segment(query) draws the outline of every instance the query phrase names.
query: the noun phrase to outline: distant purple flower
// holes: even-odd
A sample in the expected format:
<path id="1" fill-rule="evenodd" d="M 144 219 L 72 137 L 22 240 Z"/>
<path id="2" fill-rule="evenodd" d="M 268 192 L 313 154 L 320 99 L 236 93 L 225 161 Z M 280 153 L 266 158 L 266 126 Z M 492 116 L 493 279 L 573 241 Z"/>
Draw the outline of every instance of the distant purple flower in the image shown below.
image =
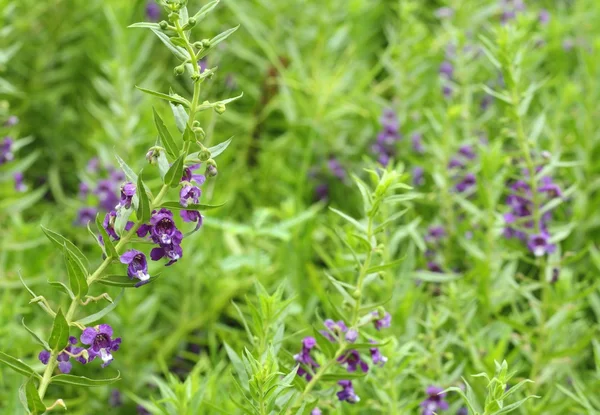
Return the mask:
<path id="1" fill-rule="evenodd" d="M 454 169 L 458 168 L 461 169 L 465 167 L 465 166 L 464 162 L 459 159 L 455 157 L 451 158 L 448 164 L 448 169 Z"/>
<path id="2" fill-rule="evenodd" d="M 455 189 L 459 192 L 464 192 L 476 185 L 476 178 L 474 174 L 472 173 L 467 173 L 460 182 L 456 184 Z"/>
<path id="3" fill-rule="evenodd" d="M 104 210 L 109 211 L 115 208 L 119 203 L 119 199 L 117 196 L 117 191 L 118 185 L 113 181 L 108 179 L 104 179 L 99 181 L 94 192 L 98 196 L 100 205 Z"/>
<path id="4" fill-rule="evenodd" d="M 17 116 L 13 115 L 11 116 L 9 116 L 7 120 L 4 122 L 4 126 L 7 127 L 12 127 L 18 124 L 19 123 L 19 119 Z"/>
<path id="5" fill-rule="evenodd" d="M 12 152 L 12 147 L 14 142 L 12 138 L 7 136 L 8 137 L 4 137 L 4 139 L 0 144 L 0 165 L 5 164 L 5 163 L 13 160 L 14 156 Z"/>
<path id="6" fill-rule="evenodd" d="M 202 58 L 202 59 L 198 61 L 198 62 L 200 73 L 202 73 L 207 69 L 208 65 L 207 59 L 206 58 Z"/>
<path id="7" fill-rule="evenodd" d="M 447 83 L 444 83 L 443 87 L 442 85 L 442 91 L 444 98 L 449 99 L 452 97 L 453 93 L 453 89 L 451 85 Z"/>
<path id="8" fill-rule="evenodd" d="M 542 9 L 539 13 L 538 19 L 539 19 L 540 24 L 544 25 L 549 23 L 550 19 L 550 14 L 548 10 L 544 9 Z"/>
<path id="9" fill-rule="evenodd" d="M 302 349 L 300 353 L 294 355 L 294 360 L 299 363 L 298 371 L 297 372 L 298 376 L 304 376 L 308 382 L 312 379 L 312 374 L 319 366 L 310 354 L 312 349 L 316 346 L 317 343 L 315 337 L 305 337 L 302 341 Z"/>
<path id="10" fill-rule="evenodd" d="M 543 233 L 532 235 L 530 236 L 527 245 L 529 249 L 536 257 L 540 257 L 554 252 L 556 248 L 555 244 L 550 243 L 550 236 L 545 232 L 541 232 Z"/>
<path id="11" fill-rule="evenodd" d="M 552 198 L 562 197 L 562 192 L 560 186 L 553 182 L 551 177 L 546 176 L 541 179 L 542 183 L 538 190 L 542 192 L 546 193 Z"/>
<path id="12" fill-rule="evenodd" d="M 494 100 L 493 96 L 487 94 L 481 99 L 480 103 L 480 107 L 482 111 L 486 111 L 492 104 L 494 101 Z"/>
<path id="13" fill-rule="evenodd" d="M 121 394 L 119 390 L 117 389 L 112 389 L 109 399 L 109 405 L 112 407 L 118 407 L 122 406 L 123 403 Z"/>
<path id="14" fill-rule="evenodd" d="M 565 39 L 562 44 L 563 50 L 567 51 L 571 51 L 573 49 L 575 45 L 575 41 L 573 39 L 567 38 L 569 39 Z"/>
<path id="15" fill-rule="evenodd" d="M 199 188 L 190 184 L 185 184 L 180 191 L 180 202 L 181 206 L 186 207 L 191 203 L 198 204 L 202 192 Z"/>
<path id="16" fill-rule="evenodd" d="M 443 270 L 439 264 L 433 261 L 429 261 L 427 265 L 427 269 L 431 272 L 438 273 L 443 273 Z"/>
<path id="17" fill-rule="evenodd" d="M 137 405 L 136 408 L 137 415 L 151 415 L 151 413 L 145 409 L 146 408 L 141 405 Z"/>
<path id="18" fill-rule="evenodd" d="M 149 282 L 150 277 L 148 273 L 148 268 L 146 256 L 142 252 L 132 249 L 122 254 L 120 258 L 120 262 L 128 265 L 127 272 L 130 279 L 136 278 L 140 280 L 134 287 L 139 287 Z"/>
<path id="19" fill-rule="evenodd" d="M 333 320 L 329 319 L 324 321 L 324 324 L 328 330 L 322 330 L 319 332 L 331 341 L 335 342 L 340 335 L 347 332 L 347 327 L 343 321 L 334 322 Z"/>
<path id="20" fill-rule="evenodd" d="M 95 158 L 90 159 L 87 164 L 86 169 L 89 173 L 98 173 L 99 168 L 100 166 L 100 162 L 98 158 L 97 157 L 93 157 Z"/>
<path id="21" fill-rule="evenodd" d="M 15 172 L 13 176 L 14 178 L 15 190 L 18 192 L 24 192 L 27 190 L 27 186 L 24 182 L 24 177 L 22 172 Z"/>
<path id="22" fill-rule="evenodd" d="M 158 4 L 157 4 L 153 1 L 151 0 L 147 3 L 146 8 L 146 15 L 148 19 L 149 20 L 155 22 L 159 20 L 160 18 L 161 10 Z"/>
<path id="23" fill-rule="evenodd" d="M 377 347 L 373 347 L 369 349 L 373 363 L 373 364 L 381 367 L 382 366 L 388 361 L 388 358 L 382 355 L 380 349 Z M 375 344 L 376 342 L 370 339 L 370 343 L 374 343 Z"/>
<path id="24" fill-rule="evenodd" d="M 368 365 L 361 357 L 357 350 L 349 350 L 346 354 L 338 358 L 338 362 L 342 365 L 347 365 L 347 371 L 351 373 L 356 371 L 359 367 L 363 373 L 367 373 L 369 369 Z"/>
<path id="25" fill-rule="evenodd" d="M 456 415 L 468 415 L 469 413 L 467 408 L 466 407 L 462 407 L 457 411 Z"/>
<path id="26" fill-rule="evenodd" d="M 429 397 L 420 403 L 422 410 L 422 415 L 432 415 L 440 410 L 445 410 L 449 409 L 449 404 L 445 400 L 446 393 L 441 393 L 444 389 L 434 386 L 430 386 L 426 389 L 426 393 Z"/>
<path id="27" fill-rule="evenodd" d="M 136 185 L 130 182 L 127 182 L 121 186 L 121 196 L 120 201 L 118 207 L 122 207 L 126 209 L 131 208 L 132 199 L 136 192 Z"/>
<path id="28" fill-rule="evenodd" d="M 336 159 L 332 157 L 328 161 L 328 167 L 332 174 L 339 179 L 342 180 L 346 177 L 346 173 L 344 169 L 337 159 Z"/>
<path id="29" fill-rule="evenodd" d="M 373 320 L 375 327 L 378 331 L 384 328 L 388 328 L 391 327 L 391 315 L 389 312 L 385 312 L 384 317 L 380 319 L 378 318 L 379 316 L 379 312 L 374 310 L 371 314 L 377 318 Z"/>
<path id="30" fill-rule="evenodd" d="M 425 237 L 425 240 L 430 243 L 437 243 L 443 238 L 446 236 L 446 232 L 444 227 L 440 226 L 430 226 Z"/>
<path id="31" fill-rule="evenodd" d="M 473 148 L 473 146 L 469 145 L 464 145 L 459 148 L 459 154 L 469 160 L 472 160 L 476 158 L 476 154 Z"/>
<path id="32" fill-rule="evenodd" d="M 322 411 L 318 408 L 314 408 L 311 412 L 310 415 L 322 415 Z"/>
<path id="33" fill-rule="evenodd" d="M 77 216 L 76 223 L 76 224 L 82 226 L 87 226 L 88 223 L 94 221 L 97 214 L 97 210 L 95 208 L 91 207 L 86 207 L 79 209 Z"/>
<path id="34" fill-rule="evenodd" d="M 329 187 L 326 183 L 322 183 L 318 185 L 317 185 L 315 189 L 315 199 L 318 201 L 324 201 L 328 199 L 329 193 Z"/>
<path id="35" fill-rule="evenodd" d="M 350 343 L 354 343 L 358 338 L 359 334 L 357 330 L 355 329 L 350 329 L 346 332 L 345 339 Z"/>
<path id="36" fill-rule="evenodd" d="M 112 339 L 113 334 L 113 330 L 111 326 L 107 324 L 102 324 L 98 326 L 86 328 L 82 333 L 80 339 L 83 344 L 89 345 L 88 352 L 90 357 L 89 361 L 91 361 L 98 357 L 103 361 L 102 367 L 106 367 L 112 362 L 113 358 L 111 352 L 116 351 L 120 348 L 121 338 Z"/>
<path id="37" fill-rule="evenodd" d="M 89 186 L 86 183 L 82 182 L 79 185 L 79 197 L 84 198 L 89 194 L 90 190 Z"/>
<path id="38" fill-rule="evenodd" d="M 449 7 L 442 7 L 435 10 L 434 13 L 435 16 L 440 19 L 450 18 L 453 17 L 455 12 L 453 8 Z"/>
<path id="39" fill-rule="evenodd" d="M 360 401 L 360 398 L 356 394 L 353 388 L 352 382 L 348 380 L 339 380 L 338 385 L 342 387 L 341 391 L 337 392 L 337 396 L 340 401 L 346 401 L 349 403 L 353 404 Z"/>
<path id="40" fill-rule="evenodd" d="M 421 186 L 425 183 L 424 174 L 424 170 L 423 168 L 419 166 L 415 166 L 412 171 L 412 182 L 415 187 Z"/>
<path id="41" fill-rule="evenodd" d="M 394 110 L 390 109 L 385 109 L 383 112 L 380 120 L 382 129 L 377 136 L 376 141 L 372 146 L 372 150 L 381 165 L 387 166 L 391 158 L 394 157 L 396 152 L 395 145 L 402 137 L 399 131 L 399 120 Z"/>
<path id="42" fill-rule="evenodd" d="M 422 134 L 420 133 L 415 133 L 411 136 L 411 140 L 413 151 L 414 151 L 419 154 L 424 154 L 425 150 L 422 140 Z"/>
<path id="43" fill-rule="evenodd" d="M 447 61 L 443 61 L 441 65 L 440 66 L 439 71 L 440 75 L 448 79 L 452 79 L 454 72 L 454 68 L 451 62 Z"/>

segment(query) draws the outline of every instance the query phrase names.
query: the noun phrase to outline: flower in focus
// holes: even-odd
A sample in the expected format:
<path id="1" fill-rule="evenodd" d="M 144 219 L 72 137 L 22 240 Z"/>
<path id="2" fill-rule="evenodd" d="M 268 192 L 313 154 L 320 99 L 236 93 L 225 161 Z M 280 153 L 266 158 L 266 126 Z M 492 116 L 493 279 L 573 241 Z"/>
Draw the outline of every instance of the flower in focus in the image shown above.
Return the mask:
<path id="1" fill-rule="evenodd" d="M 186 207 L 191 203 L 195 204 L 199 204 L 199 199 L 201 195 L 201 190 L 197 187 L 190 184 L 185 184 L 180 191 L 180 202 L 181 206 Z"/>
<path id="2" fill-rule="evenodd" d="M 130 182 L 127 182 L 121 186 L 121 196 L 119 204 L 116 208 L 122 208 L 128 209 L 131 207 L 132 199 L 136 192 L 136 185 Z"/>
<path id="3" fill-rule="evenodd" d="M 367 373 L 369 369 L 368 364 L 363 360 L 362 360 L 360 355 L 357 350 L 349 350 L 345 355 L 340 357 L 337 361 L 342 365 L 347 365 L 347 371 L 351 373 L 356 371 L 359 366 L 363 373 Z"/>
<path id="4" fill-rule="evenodd" d="M 120 258 L 120 262 L 128 265 L 127 272 L 130 279 L 136 278 L 140 280 L 134 287 L 138 287 L 145 284 L 149 282 L 150 277 L 148 273 L 148 268 L 146 256 L 141 252 L 133 249 L 124 253 Z"/>
<path id="5" fill-rule="evenodd" d="M 348 380 L 339 380 L 338 385 L 342 387 L 341 391 L 337 392 L 337 396 L 340 401 L 346 401 L 352 404 L 360 401 L 360 398 L 356 394 L 353 388 L 352 382 Z"/>
<path id="6" fill-rule="evenodd" d="M 432 415 L 440 410 L 446 410 L 449 408 L 449 404 L 445 400 L 446 393 L 441 393 L 444 389 L 434 386 L 430 386 L 426 389 L 426 393 L 428 396 L 420 405 L 422 409 L 422 415 Z"/>
<path id="7" fill-rule="evenodd" d="M 302 349 L 300 353 L 294 355 L 294 360 L 299 363 L 299 367 L 297 373 L 300 376 L 305 376 L 306 380 L 309 381 L 312 379 L 312 372 L 320 366 L 315 362 L 310 353 L 310 351 L 317 345 L 315 337 L 305 337 L 302 341 Z"/>
<path id="8" fill-rule="evenodd" d="M 113 334 L 113 330 L 111 326 L 107 324 L 102 324 L 98 326 L 86 328 L 82 333 L 80 339 L 83 344 L 88 345 L 89 361 L 91 361 L 98 357 L 102 360 L 102 368 L 107 366 L 112 362 L 113 357 L 111 352 L 116 351 L 120 348 L 121 338 L 112 339 Z"/>
<path id="9" fill-rule="evenodd" d="M 83 364 L 87 363 L 86 358 L 80 353 L 85 349 L 78 347 L 73 347 L 77 342 L 77 338 L 70 336 L 68 345 L 63 351 L 58 354 L 57 359 L 57 365 L 61 373 L 67 374 L 71 372 L 72 366 L 70 359 L 71 355 L 81 355 L 75 358 Z M 41 362 L 45 365 L 47 365 L 51 356 L 51 352 L 44 350 L 39 353 L 38 357 Z"/>

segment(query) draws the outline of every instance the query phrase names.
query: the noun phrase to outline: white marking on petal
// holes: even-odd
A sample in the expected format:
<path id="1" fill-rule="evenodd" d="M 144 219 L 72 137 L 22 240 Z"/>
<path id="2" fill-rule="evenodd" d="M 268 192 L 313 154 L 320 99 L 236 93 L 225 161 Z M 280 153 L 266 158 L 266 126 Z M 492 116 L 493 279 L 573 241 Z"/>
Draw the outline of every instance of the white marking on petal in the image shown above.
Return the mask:
<path id="1" fill-rule="evenodd" d="M 149 280 L 150 277 L 149 274 L 145 273 L 141 270 L 138 270 L 136 274 L 137 278 L 141 281 L 145 281 Z"/>
<path id="2" fill-rule="evenodd" d="M 103 349 L 100 350 L 100 353 L 102 361 L 106 364 L 110 363 L 113 359 L 112 355 L 103 348 Z"/>

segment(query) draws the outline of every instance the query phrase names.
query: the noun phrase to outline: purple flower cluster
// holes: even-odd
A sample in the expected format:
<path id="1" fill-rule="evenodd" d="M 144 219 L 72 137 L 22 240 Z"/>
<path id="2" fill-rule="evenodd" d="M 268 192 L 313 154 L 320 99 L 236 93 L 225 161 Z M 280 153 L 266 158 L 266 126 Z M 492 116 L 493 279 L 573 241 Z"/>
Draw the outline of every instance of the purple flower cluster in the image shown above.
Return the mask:
<path id="1" fill-rule="evenodd" d="M 332 156 L 326 161 L 326 168 L 318 167 L 317 166 L 313 167 L 309 173 L 309 177 L 319 182 L 315 188 L 314 192 L 315 200 L 320 201 L 326 201 L 329 197 L 329 186 L 328 182 L 331 177 L 337 180 L 342 181 L 346 180 L 347 174 L 345 169 L 342 165 L 339 160 Z"/>
<path id="2" fill-rule="evenodd" d="M 102 367 L 108 366 L 113 360 L 112 352 L 116 351 L 120 348 L 121 338 L 112 339 L 113 331 L 111 326 L 106 324 L 102 324 L 98 326 L 85 328 L 80 337 L 81 343 L 90 347 L 87 348 L 74 346 L 79 342 L 74 336 L 69 337 L 69 344 L 61 351 L 57 357 L 58 368 L 61 372 L 66 374 L 70 373 L 72 368 L 71 357 L 83 364 L 87 364 L 98 357 L 102 360 Z M 38 359 L 45 365 L 48 364 L 51 354 L 48 350 L 44 350 L 39 353 Z"/>
<path id="3" fill-rule="evenodd" d="M 79 197 L 83 200 L 90 204 L 89 196 L 92 194 L 96 196 L 96 200 L 97 207 L 87 206 L 80 209 L 75 223 L 81 226 L 86 226 L 88 222 L 94 218 L 99 211 L 110 212 L 122 208 L 129 209 L 131 206 L 131 202 L 135 189 L 135 184 L 131 183 L 122 184 L 125 179 L 125 175 L 120 171 L 111 166 L 106 166 L 102 167 L 99 158 L 93 158 L 87 164 L 86 171 L 90 177 L 90 180 L 97 180 L 94 186 L 87 182 L 81 182 L 79 186 Z"/>
<path id="4" fill-rule="evenodd" d="M 205 183 L 206 179 L 207 178 L 203 175 L 193 173 L 201 166 L 198 164 L 185 167 L 181 181 L 182 187 L 180 191 L 180 205 L 187 208 L 189 204 L 198 204 L 202 192 L 199 186 Z M 195 210 L 183 210 L 179 212 L 184 222 L 196 222 L 197 224 L 195 230 L 199 229 L 202 224 L 202 217 L 199 211 Z"/>
<path id="5" fill-rule="evenodd" d="M 525 5 L 523 0 L 500 0 L 500 7 L 502 12 L 501 15 L 501 23 L 505 24 L 512 20 L 516 18 L 517 14 L 525 10 Z"/>
<path id="6" fill-rule="evenodd" d="M 313 378 L 315 372 L 320 367 L 311 353 L 317 346 L 317 340 L 313 337 L 305 337 L 302 341 L 302 348 L 300 353 L 294 355 L 294 359 L 298 364 L 298 369 L 297 374 L 309 381 Z M 333 343 L 344 342 L 350 344 L 355 343 L 359 337 L 359 333 L 357 329 L 353 328 L 349 329 L 343 321 L 334 321 L 328 318 L 324 323 L 326 329 L 320 331 L 324 338 Z M 369 365 L 362 357 L 359 351 L 355 349 L 349 349 L 337 359 L 338 364 L 343 367 L 350 373 L 356 372 L 360 369 L 363 373 L 367 373 L 369 369 Z M 354 403 L 358 402 L 360 398 L 356 395 L 351 380 L 342 380 L 337 383 L 343 388 L 337 394 L 339 400 Z M 373 311 L 371 320 L 377 330 L 390 327 L 391 323 L 391 315 L 388 313 Z M 383 356 L 375 341 L 371 339 L 368 341 L 374 345 L 369 350 L 373 364 L 379 366 L 383 366 L 387 361 L 387 357 Z"/>
<path id="7" fill-rule="evenodd" d="M 547 211 L 540 218 L 537 227 L 533 216 L 534 209 L 540 209 L 542 206 L 535 206 L 532 191 L 529 183 L 524 180 L 517 180 L 509 185 L 510 194 L 506 197 L 506 203 L 511 210 L 503 216 L 506 224 L 503 235 L 507 238 L 516 238 L 526 243 L 529 250 L 536 256 L 542 256 L 553 253 L 557 247 L 550 242 L 550 236 L 548 224 L 552 218 L 552 211 Z M 540 181 L 537 190 L 539 196 L 543 198 L 543 202 L 562 197 L 562 191 L 559 185 L 554 182 L 552 178 L 548 176 L 543 176 Z M 528 171 L 522 171 L 525 177 L 529 176 Z"/>
<path id="8" fill-rule="evenodd" d="M 14 142 L 12 138 L 7 136 L 0 143 L 0 165 L 4 164 L 14 159 L 14 155 L 12 149 Z"/>
<path id="9" fill-rule="evenodd" d="M 154 210 L 149 224 L 143 224 L 137 231 L 137 235 L 142 238 L 148 235 L 152 241 L 159 246 L 152 249 L 150 256 L 153 261 L 157 261 L 165 257 L 170 261 L 165 265 L 170 266 L 183 256 L 183 252 L 181 246 L 183 235 L 181 231 L 177 228 L 171 211 L 165 208 L 158 210 Z"/>
<path id="10" fill-rule="evenodd" d="M 427 244 L 427 249 L 425 255 L 428 259 L 427 265 L 427 269 L 431 272 L 440 273 L 444 273 L 441 265 L 439 259 L 436 259 L 437 255 L 437 252 L 439 252 L 443 241 L 446 236 L 446 231 L 444 227 L 440 226 L 431 226 L 428 230 L 426 235 L 424 238 Z"/>
<path id="11" fill-rule="evenodd" d="M 442 92 L 445 98 L 448 99 L 452 97 L 453 93 L 453 89 L 452 85 L 454 74 L 454 65 L 450 62 L 450 58 L 454 53 L 453 48 L 446 52 L 446 58 L 440 65 L 439 72 L 442 83 Z"/>
<path id="12" fill-rule="evenodd" d="M 459 149 L 455 156 L 450 159 L 448 166 L 449 170 L 455 173 L 455 177 L 456 183 L 454 187 L 457 192 L 461 193 L 465 193 L 472 189 L 477 183 L 475 174 L 466 170 L 469 162 L 473 161 L 477 157 L 473 146 L 469 145 L 462 145 Z"/>
<path id="13" fill-rule="evenodd" d="M 388 108 L 384 110 L 380 119 L 380 123 L 382 128 L 377 137 L 376 141 L 372 147 L 372 151 L 377 157 L 380 164 L 386 167 L 389 163 L 390 159 L 396 155 L 396 143 L 403 138 L 399 130 L 400 127 L 399 120 L 394 110 Z"/>
<path id="14" fill-rule="evenodd" d="M 422 409 L 422 415 L 433 415 L 441 410 L 449 410 L 449 405 L 447 401 L 445 401 L 446 393 L 442 393 L 443 389 L 435 386 L 430 386 L 426 388 L 426 393 L 428 396 L 420 405 Z"/>

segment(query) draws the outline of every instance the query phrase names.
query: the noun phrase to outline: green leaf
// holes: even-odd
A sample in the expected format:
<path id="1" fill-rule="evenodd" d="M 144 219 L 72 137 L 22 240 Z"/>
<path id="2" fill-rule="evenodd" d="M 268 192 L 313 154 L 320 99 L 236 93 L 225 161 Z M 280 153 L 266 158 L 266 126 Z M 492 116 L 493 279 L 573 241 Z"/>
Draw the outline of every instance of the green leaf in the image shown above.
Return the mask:
<path id="1" fill-rule="evenodd" d="M 187 50 L 181 47 L 173 45 L 171 42 L 170 37 L 165 34 L 161 30 L 151 29 L 152 31 L 161 41 L 180 61 L 185 61 L 191 57 L 187 54 Z"/>
<path id="2" fill-rule="evenodd" d="M 50 350 L 50 347 L 47 342 L 42 339 L 32 330 L 25 324 L 25 321 L 23 317 L 22 320 L 22 324 L 25 329 L 30 333 L 36 342 L 42 346 L 46 350 Z"/>
<path id="3" fill-rule="evenodd" d="M 162 119 L 153 107 L 153 112 L 155 124 L 162 142 L 167 152 L 173 159 L 176 158 L 179 153 L 179 150 L 173 138 L 164 123 Z"/>
<path id="4" fill-rule="evenodd" d="M 104 245 L 104 251 L 107 257 L 110 257 L 116 259 L 118 258 L 118 254 L 116 250 L 115 245 L 102 224 L 99 214 L 97 214 L 95 219 L 96 225 L 102 237 Z"/>
<path id="5" fill-rule="evenodd" d="M 336 352 L 335 346 L 331 342 L 331 341 L 324 336 L 317 328 L 313 327 L 314 336 L 317 341 L 318 346 L 328 358 L 334 357 Z"/>
<path id="6" fill-rule="evenodd" d="M 91 379 L 86 377 L 62 374 L 52 377 L 52 383 L 65 384 L 80 386 L 88 387 L 92 387 L 108 385 L 120 380 L 120 373 L 118 373 L 116 377 L 107 379 Z"/>
<path id="7" fill-rule="evenodd" d="M 229 139 L 212 147 L 208 148 L 209 153 L 210 151 L 211 157 L 213 159 L 219 155 L 224 152 L 231 142 L 233 137 L 230 137 Z"/>
<path id="8" fill-rule="evenodd" d="M 25 387 L 25 393 L 29 410 L 31 411 L 31 414 L 35 415 L 42 414 L 46 412 L 46 407 L 41 400 L 36 387 L 34 379 L 30 378 Z"/>
<path id="9" fill-rule="evenodd" d="M 361 378 L 366 376 L 366 373 L 363 373 L 357 372 L 356 373 L 352 373 L 330 374 L 326 374 L 321 377 L 321 380 L 327 382 L 342 380 L 347 380 Z"/>
<path id="10" fill-rule="evenodd" d="M 125 163 L 125 161 L 116 154 L 115 155 L 115 156 L 121 168 L 130 182 L 136 183 L 138 178 L 134 171 Z"/>
<path id="11" fill-rule="evenodd" d="M 72 291 L 64 283 L 57 281 L 52 281 L 48 280 L 47 283 L 51 286 L 66 294 L 72 299 L 76 298 L 75 297 Z"/>
<path id="12" fill-rule="evenodd" d="M 113 286 L 125 288 L 129 288 L 134 287 L 140 281 L 136 280 L 131 280 L 128 276 L 118 275 L 109 275 L 95 282 L 109 286 Z M 161 275 L 159 274 L 150 278 L 148 283 L 151 283 Z"/>
<path id="13" fill-rule="evenodd" d="M 11 356 L 0 351 L 0 363 L 4 364 L 16 372 L 26 376 L 33 376 L 41 379 L 41 376 L 36 372 L 29 366 L 21 361 Z"/>
<path id="14" fill-rule="evenodd" d="M 31 296 L 32 298 L 36 298 L 37 296 L 28 286 L 23 279 L 21 274 L 19 270 L 18 273 L 20 280 L 22 284 Z M 46 312 L 54 317 L 55 315 L 54 311 L 48 308 L 42 301 L 36 303 Z"/>
<path id="15" fill-rule="evenodd" d="M 182 133 L 184 132 L 187 124 L 188 124 L 189 116 L 185 110 L 182 105 L 176 104 L 169 102 L 169 104 L 173 113 L 176 125 L 178 130 Z M 170 91 L 170 96 L 174 95 L 172 91 Z"/>
<path id="16" fill-rule="evenodd" d="M 201 8 L 193 17 L 198 23 L 201 19 L 202 19 L 219 4 L 220 0 L 213 0 Z"/>
<path id="17" fill-rule="evenodd" d="M 88 267 L 89 263 L 86 257 L 77 246 L 61 235 L 51 230 L 41 226 L 42 229 L 46 236 L 57 246 L 62 250 L 65 248 L 78 258 L 84 266 Z"/>
<path id="18" fill-rule="evenodd" d="M 168 201 L 161 204 L 160 208 L 166 208 L 172 210 L 194 210 L 203 211 L 215 209 L 224 206 L 226 202 L 219 204 L 215 205 L 201 204 L 190 204 L 186 207 L 181 206 L 179 202 Z"/>
<path id="19" fill-rule="evenodd" d="M 158 23 L 142 22 L 138 22 L 128 26 L 128 28 L 147 28 L 159 30 L 160 28 L 159 24 Z"/>
<path id="20" fill-rule="evenodd" d="M 149 221 L 151 216 L 150 202 L 147 194 L 145 188 L 144 184 L 141 177 L 141 171 L 138 177 L 137 187 L 137 191 L 139 199 L 138 208 L 136 213 L 139 222 L 145 223 Z"/>
<path id="21" fill-rule="evenodd" d="M 35 205 L 46 193 L 48 189 L 47 186 L 42 186 L 32 191 L 27 193 L 23 196 L 14 198 L 5 198 L 0 201 L 0 211 L 10 211 L 11 215 L 25 210 Z"/>
<path id="22" fill-rule="evenodd" d="M 96 313 L 79 320 L 76 322 L 85 326 L 86 326 L 99 320 L 107 314 L 116 308 L 116 307 L 122 298 L 124 293 L 124 288 L 120 293 L 115 299 L 114 302 L 110 304 L 103 309 Z"/>
<path id="23" fill-rule="evenodd" d="M 70 288 L 76 298 L 83 298 L 88 293 L 89 289 L 87 281 L 88 272 L 78 258 L 72 254 L 72 252 L 67 249 L 65 244 L 64 252 L 63 252 L 67 268 L 69 279 Z"/>
<path id="24" fill-rule="evenodd" d="M 186 142 L 192 142 L 196 140 L 195 135 L 193 131 L 191 130 L 190 126 L 186 124 L 183 135 L 183 141 Z"/>
<path id="25" fill-rule="evenodd" d="M 30 409 L 29 411 L 27 400 L 25 388 L 26 387 L 26 383 L 24 383 L 20 386 L 19 391 L 19 399 L 23 407 L 27 414 L 31 414 Z"/>
<path id="26" fill-rule="evenodd" d="M 239 25 L 236 26 L 225 31 L 217 35 L 210 40 L 210 48 L 208 49 L 213 49 L 217 44 L 225 40 L 232 34 L 241 26 Z"/>
<path id="27" fill-rule="evenodd" d="M 364 233 L 365 231 L 364 227 L 357 220 L 342 212 L 334 208 L 330 207 L 329 209 L 344 219 L 355 227 L 360 231 Z"/>
<path id="28" fill-rule="evenodd" d="M 242 361 L 236 352 L 225 342 L 224 345 L 228 356 L 238 376 L 237 376 L 245 390 L 248 390 L 248 376 L 245 369 Z"/>
<path id="29" fill-rule="evenodd" d="M 162 93 L 154 91 L 144 88 L 137 86 L 136 87 L 137 89 L 143 92 L 160 98 L 167 101 L 176 103 L 182 105 L 187 108 L 191 107 L 190 106 L 190 103 L 185 99 L 178 96 L 172 96 Z"/>
<path id="30" fill-rule="evenodd" d="M 182 155 L 176 159 L 171 166 L 167 172 L 164 178 L 164 183 L 169 186 L 173 188 L 178 186 L 181 180 L 183 174 L 184 162 L 184 155 Z"/>
<path id="31" fill-rule="evenodd" d="M 406 258 L 402 258 L 397 260 L 390 263 L 385 264 L 368 268 L 366 272 L 368 274 L 374 273 L 386 270 L 392 268 L 393 268 L 401 264 L 405 259 Z"/>
<path id="32" fill-rule="evenodd" d="M 63 314 L 61 309 L 59 308 L 56 315 L 53 325 L 50 337 L 48 343 L 50 350 L 56 351 L 60 351 L 64 349 L 67 345 L 69 340 L 69 325 Z"/>

